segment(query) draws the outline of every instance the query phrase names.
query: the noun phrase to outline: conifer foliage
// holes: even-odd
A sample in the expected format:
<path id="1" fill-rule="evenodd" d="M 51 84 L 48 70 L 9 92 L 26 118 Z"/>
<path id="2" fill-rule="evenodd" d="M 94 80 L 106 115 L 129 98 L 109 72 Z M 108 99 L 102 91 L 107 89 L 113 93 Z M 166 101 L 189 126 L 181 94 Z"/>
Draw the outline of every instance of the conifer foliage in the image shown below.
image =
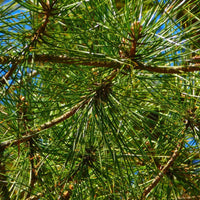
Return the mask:
<path id="1" fill-rule="evenodd" d="M 113 0 L 24 0 L 2 0 L 0 4 L 0 199 L 7 200 L 20 200 L 47 199 L 70 200 L 103 199 L 107 200 L 160 199 L 200 199 L 200 132 L 200 80 L 199 76 L 200 68 L 200 5 L 199 0 L 162 0 L 158 1 L 138 0 L 117 1 Z"/>

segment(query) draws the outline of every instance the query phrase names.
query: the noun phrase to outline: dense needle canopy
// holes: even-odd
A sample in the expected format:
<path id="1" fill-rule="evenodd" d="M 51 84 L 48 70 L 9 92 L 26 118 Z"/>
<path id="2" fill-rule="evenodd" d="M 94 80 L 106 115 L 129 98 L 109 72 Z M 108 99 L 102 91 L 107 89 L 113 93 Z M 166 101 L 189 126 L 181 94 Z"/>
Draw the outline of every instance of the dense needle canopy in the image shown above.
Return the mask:
<path id="1" fill-rule="evenodd" d="M 199 0 L 162 0 L 158 1 L 140 0 L 85 0 L 81 1 L 73 0 L 11 0 L 7 1 L 1 0 L 0 5 L 0 198 L 5 200 L 58 199 L 84 200 L 89 199 L 122 200 L 151 199 L 200 199 L 200 154 L 199 150 L 200 109 L 200 5 Z"/>

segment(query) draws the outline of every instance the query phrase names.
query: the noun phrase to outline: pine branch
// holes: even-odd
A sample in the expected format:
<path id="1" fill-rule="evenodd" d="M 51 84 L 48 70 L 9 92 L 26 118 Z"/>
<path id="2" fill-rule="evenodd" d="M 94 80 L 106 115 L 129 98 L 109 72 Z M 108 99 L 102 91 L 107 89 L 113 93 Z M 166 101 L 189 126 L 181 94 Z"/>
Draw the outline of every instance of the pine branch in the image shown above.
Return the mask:
<path id="1" fill-rule="evenodd" d="M 29 45 L 24 49 L 23 49 L 21 53 L 27 49 L 31 49 L 38 40 L 45 32 L 47 25 L 49 21 L 49 16 L 50 18 L 53 7 L 48 4 L 48 1 L 45 8 L 45 6 L 43 6 L 44 12 L 44 21 L 41 25 L 36 31 Z M 5 59 L 4 61 L 4 58 L 0 58 L 0 65 L 1 64 L 5 64 L 9 62 L 11 60 L 14 60 L 11 63 L 12 63 L 12 67 L 10 69 L 5 75 L 1 80 L 0 78 L 0 83 L 5 84 L 8 79 L 10 78 L 17 68 L 17 66 L 20 62 L 19 60 L 15 61 L 16 60 L 10 59 Z M 1 63 L 1 61 L 2 61 L 4 62 Z M 54 3 L 53 4 L 54 6 Z"/>
<path id="2" fill-rule="evenodd" d="M 45 33 L 46 28 L 49 21 L 49 16 L 50 18 L 51 14 L 53 8 L 50 6 L 48 0 L 47 3 L 45 3 L 41 1 L 41 4 L 43 8 L 44 15 L 43 20 L 44 22 L 42 24 L 37 30 L 34 35 L 30 45 L 29 44 L 30 48 L 31 48 L 34 43 L 38 41 L 38 40 L 41 36 L 41 35 Z"/>
<path id="3" fill-rule="evenodd" d="M 123 62 L 111 61 L 101 61 L 103 60 L 96 61 L 96 57 L 94 60 L 78 57 L 72 57 L 62 56 L 42 55 L 34 55 L 34 60 L 37 64 L 37 62 L 42 63 L 57 63 L 68 64 L 79 65 L 92 66 L 99 67 L 118 68 L 122 66 L 128 64 Z M 161 73 L 170 74 L 177 74 L 185 72 L 189 72 L 200 71 L 200 64 L 198 63 L 181 67 L 174 67 L 176 66 L 168 67 L 160 67 L 142 64 L 142 63 L 135 61 L 130 63 L 129 65 L 133 65 L 134 69 L 145 70 L 151 72 Z M 0 59 L 0 64 L 4 64 L 8 62 L 12 58 L 8 56 L 1 56 Z M 33 58 L 31 55 L 27 59 L 29 63 L 31 63 Z M 21 60 L 24 60 L 23 56 L 22 58 L 21 56 Z"/>
<path id="4" fill-rule="evenodd" d="M 160 181 L 162 177 L 163 177 L 165 173 L 166 174 L 170 167 L 171 167 L 178 156 L 179 155 L 179 151 L 180 151 L 182 147 L 183 139 L 178 143 L 178 144 L 171 157 L 164 167 L 162 168 L 161 172 L 157 175 L 153 181 L 144 191 L 142 195 L 141 200 L 145 199 L 147 195 L 151 192 L 152 189 L 156 187 L 156 186 Z"/>
<path id="5" fill-rule="evenodd" d="M 11 140 L 3 142 L 0 144 L 0 148 L 5 148 L 9 146 L 10 145 L 18 145 L 20 143 L 27 141 L 36 136 L 42 131 L 52 127 L 56 125 L 74 115 L 77 111 L 85 106 L 90 100 L 90 98 L 87 99 L 81 102 L 76 105 L 69 111 L 65 113 L 59 117 L 43 124 L 41 125 L 37 128 L 36 129 L 27 131 L 27 135 L 28 134 L 30 135 L 23 136 L 23 137 L 16 140 Z"/>

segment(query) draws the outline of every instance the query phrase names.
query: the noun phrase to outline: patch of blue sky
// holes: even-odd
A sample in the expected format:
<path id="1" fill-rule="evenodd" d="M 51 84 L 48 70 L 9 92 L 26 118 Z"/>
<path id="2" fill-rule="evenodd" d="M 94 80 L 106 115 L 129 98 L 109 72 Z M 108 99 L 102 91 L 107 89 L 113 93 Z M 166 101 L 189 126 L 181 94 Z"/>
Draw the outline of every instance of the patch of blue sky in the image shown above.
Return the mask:
<path id="1" fill-rule="evenodd" d="M 190 147 L 198 149 L 197 145 L 197 141 L 192 137 L 190 138 L 189 138 L 187 143 L 185 145 L 186 148 L 190 148 Z M 192 164 L 195 165 L 199 165 L 200 163 L 200 159 L 194 159 L 193 161 L 192 159 Z M 199 168 L 195 170 L 195 173 L 200 171 L 200 168 Z"/>
<path id="2" fill-rule="evenodd" d="M 172 66 L 179 65 L 181 62 L 178 58 L 180 54 L 185 52 L 186 50 L 184 46 L 184 44 L 185 40 L 179 41 L 180 38 L 183 33 L 182 32 L 181 28 L 180 23 L 176 23 L 176 21 L 174 21 L 174 24 L 173 29 L 171 32 L 171 37 L 169 38 L 167 38 L 170 43 L 174 45 L 177 45 L 178 48 L 179 46 L 178 50 L 174 50 L 173 55 L 171 54 L 168 55 L 169 58 L 171 57 L 173 58 L 171 60 L 169 59 L 169 63 L 171 67 Z M 162 38 L 163 39 L 167 39 L 161 36 L 162 32 L 165 31 L 166 25 L 170 24 L 168 23 L 170 22 L 166 22 L 166 24 L 163 24 L 157 29 L 156 34 L 158 38 L 158 36 Z M 197 144 L 196 140 L 192 137 L 190 139 L 189 137 L 188 143 L 185 144 L 185 147 L 188 148 L 192 146 L 195 147 Z M 159 20 L 161 20 L 162 15 L 158 15 L 154 14 L 151 19 L 153 22 L 155 19 L 155 23 L 159 22 Z M 193 164 L 198 164 L 200 161 L 200 160 L 192 160 Z M 162 53 L 165 54 L 166 52 L 166 50 L 163 50 Z M 163 75 L 160 75 L 160 77 L 163 77 Z M 160 3 L 160 0 L 159 1 Z M 165 1 L 164 2 L 165 4 Z M 177 59 L 174 59 L 175 58 Z"/>
<path id="3" fill-rule="evenodd" d="M 157 34 L 161 32 L 161 31 L 165 29 L 165 24 L 162 24 L 157 30 L 156 32 Z M 156 23 L 160 20 L 161 16 L 162 15 L 158 15 L 155 20 L 155 24 Z"/>
<path id="4" fill-rule="evenodd" d="M 0 20 L 0 35 L 1 53 L 4 55 L 14 55 L 18 56 L 23 50 L 23 49 L 27 44 L 26 40 L 22 37 L 26 36 L 23 34 L 30 32 L 31 28 L 31 23 L 30 14 L 18 4 L 16 2 L 10 1 L 3 1 L 1 4 L 2 8 L 0 8 L 2 12 L 2 17 Z M 3 77 L 8 71 L 11 66 L 9 63 L 5 65 L 0 65 L 0 77 Z M 7 85 L 9 86 L 4 86 L 7 88 L 15 82 L 15 80 L 7 80 Z M 17 78 L 20 78 L 21 74 L 17 73 Z M 13 39 L 13 36 L 16 36 L 16 39 Z M 7 8 L 2 7 L 7 5 Z"/>
<path id="5" fill-rule="evenodd" d="M 0 77 L 3 77 L 7 72 L 4 70 L 3 65 L 0 65 Z"/>
<path id="6" fill-rule="evenodd" d="M 162 50 L 161 53 L 166 55 L 166 64 L 169 66 L 174 66 L 181 65 L 182 62 L 181 57 L 180 55 L 184 53 L 185 52 L 185 48 L 184 44 L 185 42 L 184 40 L 180 40 L 182 33 L 183 35 L 182 29 L 180 25 L 180 23 L 175 20 L 171 20 L 173 19 L 162 17 L 167 13 L 157 13 L 157 11 L 154 11 L 156 12 L 152 15 L 147 23 L 147 25 L 154 24 L 160 24 L 160 25 L 155 31 L 155 37 L 159 38 L 164 41 L 166 42 L 166 46 L 168 44 L 165 49 Z M 166 28 L 169 27 L 169 29 Z"/>
<path id="7" fill-rule="evenodd" d="M 8 5 L 6 9 L 5 7 L 4 10 L 1 10 L 2 12 L 1 20 L 0 25 L 7 23 L 9 23 L 10 27 L 8 27 L 12 30 L 16 31 L 21 29 L 30 30 L 31 28 L 30 18 L 30 14 L 28 13 L 26 9 L 22 8 L 19 4 L 16 4 L 16 2 L 10 1 L 4 1 L 3 5 L 7 4 Z M 9 11 L 10 12 L 7 12 L 5 11 Z M 5 14 L 3 13 L 5 12 Z"/>
<path id="8" fill-rule="evenodd" d="M 186 142 L 185 147 L 196 146 L 197 145 L 196 141 L 192 136 L 190 139 L 189 137 L 187 144 Z"/>

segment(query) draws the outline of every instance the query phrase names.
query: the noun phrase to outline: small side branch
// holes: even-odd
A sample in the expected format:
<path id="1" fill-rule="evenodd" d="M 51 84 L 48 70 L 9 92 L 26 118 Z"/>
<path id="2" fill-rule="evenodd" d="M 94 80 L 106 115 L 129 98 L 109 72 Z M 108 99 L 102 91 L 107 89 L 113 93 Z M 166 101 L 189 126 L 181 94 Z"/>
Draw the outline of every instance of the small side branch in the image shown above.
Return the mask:
<path id="1" fill-rule="evenodd" d="M 29 45 L 24 49 L 30 49 L 38 40 L 45 31 L 48 23 L 49 22 L 49 18 L 51 14 L 52 7 L 49 7 L 47 3 L 46 7 L 47 8 L 43 7 L 45 12 L 44 17 L 44 21 L 41 26 L 37 29 L 32 39 L 31 40 Z M 18 60 L 16 61 L 11 58 L 8 57 L 6 58 L 1 57 L 0 60 L 0 64 L 4 64 L 10 62 L 11 60 L 12 66 L 9 71 L 5 74 L 3 78 L 0 79 L 0 83 L 5 84 L 6 82 L 12 75 L 15 71 L 17 67 L 17 65 L 23 60 Z"/>
<path id="2" fill-rule="evenodd" d="M 3 142 L 0 144 L 0 148 L 5 148 L 9 146 L 10 145 L 16 145 L 23 142 L 27 141 L 36 136 L 42 131 L 52 127 L 56 125 L 74 115 L 77 111 L 85 106 L 90 100 L 91 99 L 86 99 L 75 106 L 69 111 L 65 113 L 59 117 L 43 124 L 41 125 L 37 128 L 36 129 L 27 131 L 27 135 L 28 133 L 29 135 L 24 136 L 16 140 L 11 140 Z"/>
<path id="3" fill-rule="evenodd" d="M 0 198 L 3 199 L 9 200 L 10 199 L 9 194 L 9 192 L 7 184 L 6 175 L 6 166 L 5 168 L 4 154 L 3 156 L 5 149 L 4 147 L 0 147 Z"/>
<path id="4" fill-rule="evenodd" d="M 34 161 L 35 155 L 34 142 L 32 138 L 29 141 L 29 148 L 30 152 L 29 155 L 29 159 L 31 167 L 31 171 L 30 173 L 31 179 L 29 188 L 27 197 L 25 198 L 29 198 L 31 195 L 32 191 L 34 188 L 35 184 L 37 181 L 37 176 L 36 169 Z"/>
<path id="5" fill-rule="evenodd" d="M 171 66 L 173 67 L 158 67 L 149 65 L 145 65 L 141 63 L 138 63 L 138 66 L 135 67 L 135 69 L 147 70 L 147 71 L 159 73 L 170 74 L 180 74 L 186 72 L 184 73 L 189 72 L 200 71 L 200 64 L 196 64 L 187 66 L 179 67 Z"/>
<path id="6" fill-rule="evenodd" d="M 14 61 L 12 62 L 13 64 L 9 71 L 0 79 L 0 83 L 3 84 L 5 84 L 8 79 L 9 79 L 16 69 L 18 64 L 18 61 Z M 1 58 L 0 60 L 1 62 Z M 4 61 L 5 63 L 5 60 Z"/>
<path id="7" fill-rule="evenodd" d="M 39 193 L 36 195 L 31 196 L 27 198 L 25 199 L 27 200 L 38 200 L 39 198 L 44 196 L 44 194 L 43 193 Z"/>
<path id="8" fill-rule="evenodd" d="M 175 150 L 174 151 L 174 152 L 169 160 L 158 175 L 157 175 L 153 181 L 144 191 L 142 195 L 141 200 L 145 199 L 146 196 L 150 193 L 152 189 L 156 187 L 156 186 L 164 175 L 165 174 L 166 174 L 170 167 L 171 167 L 178 156 L 179 154 L 180 149 L 181 151 L 183 140 L 181 140 L 178 144 Z"/>
<path id="9" fill-rule="evenodd" d="M 198 196 L 193 196 L 183 197 L 179 197 L 178 200 L 199 200 L 200 199 L 200 195 L 196 195 Z"/>

